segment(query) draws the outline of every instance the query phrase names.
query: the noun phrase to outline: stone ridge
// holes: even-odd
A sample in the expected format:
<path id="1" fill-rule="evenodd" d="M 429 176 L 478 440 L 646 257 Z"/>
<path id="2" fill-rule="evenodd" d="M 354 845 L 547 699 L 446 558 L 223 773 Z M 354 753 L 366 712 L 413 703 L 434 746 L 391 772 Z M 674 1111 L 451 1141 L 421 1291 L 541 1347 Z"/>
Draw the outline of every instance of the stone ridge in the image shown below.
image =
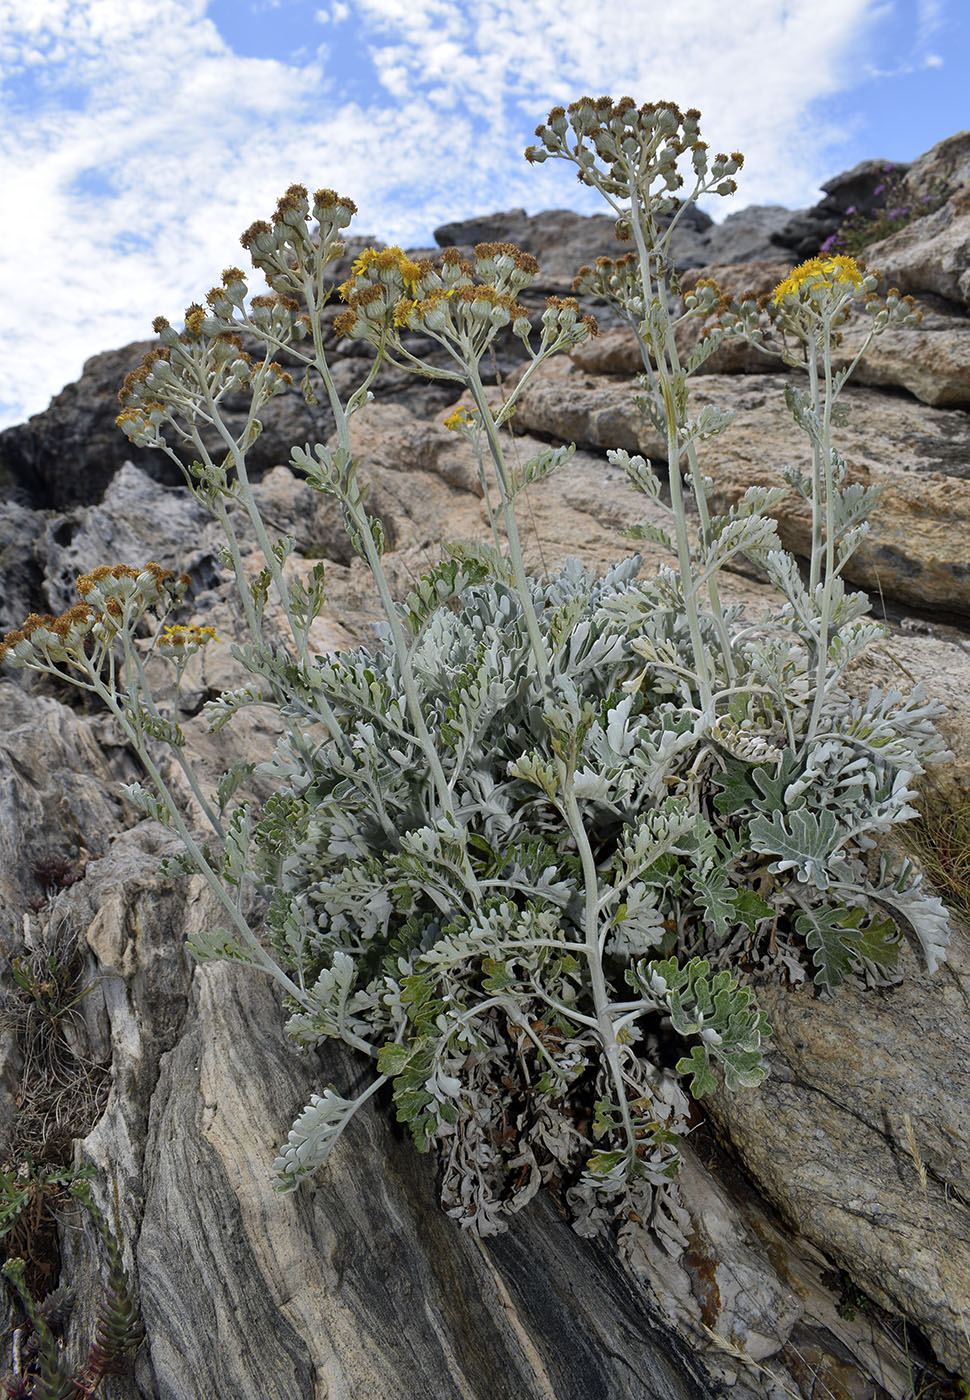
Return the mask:
<path id="1" fill-rule="evenodd" d="M 97 1170 L 107 1219 L 117 1210 L 148 1333 L 133 1382 L 117 1383 L 124 1400 L 337 1400 L 592 1400 L 765 1400 L 812 1394 L 903 1400 L 919 1362 L 970 1375 L 970 1354 L 960 1310 L 970 1292 L 970 955 L 970 931 L 958 925 L 947 965 L 931 980 L 911 966 L 901 987 L 819 1001 L 807 991 L 764 990 L 774 1034 L 771 1076 L 759 1090 L 721 1095 L 685 1150 L 684 1201 L 664 1227 L 688 1241 L 678 1260 L 630 1220 L 629 1264 L 569 1232 L 545 1196 L 517 1217 L 509 1234 L 479 1247 L 436 1209 L 431 1169 L 400 1138 L 384 1109 L 363 1112 L 317 1186 L 280 1199 L 266 1167 L 311 1088 L 354 1077 L 339 1045 L 303 1056 L 282 1034 L 280 1005 L 256 972 L 224 964 L 193 965 L 184 935 L 221 918 L 198 883 L 165 875 L 172 835 L 121 804 L 117 784 L 139 776 L 104 715 L 17 673 L 0 677 L 0 949 L 8 961 L 68 928 L 78 943 L 90 988 L 70 1026 L 76 1053 L 112 1061 L 112 1089 L 104 1114 L 76 1151 Z M 970 346 L 964 296 L 969 234 L 970 134 L 961 132 L 905 171 L 914 192 L 954 184 L 948 203 L 872 250 L 925 311 L 921 328 L 887 334 L 846 397 L 849 471 L 887 488 L 857 575 L 890 631 L 852 678 L 859 688 L 922 685 L 949 706 L 943 727 L 956 756 L 946 780 L 970 794 Z M 0 435 L 0 632 L 34 611 L 61 611 L 74 601 L 74 578 L 103 562 L 150 559 L 193 578 L 192 621 L 231 639 L 234 625 L 218 530 L 156 454 L 133 452 L 114 426 L 119 383 L 146 347 L 142 343 L 95 356 L 44 413 Z M 618 532 L 638 520 L 666 523 L 658 505 L 633 496 L 605 449 L 624 446 L 663 462 L 664 446 L 636 410 L 634 338 L 603 315 L 604 335 L 539 375 L 519 405 L 511 448 L 524 459 L 552 440 L 579 444 L 569 464 L 528 493 L 526 565 L 547 571 L 570 555 L 601 571 L 629 548 Z M 352 450 L 387 539 L 386 572 L 399 596 L 439 556 L 442 539 L 484 539 L 488 521 L 471 447 L 441 425 L 454 393 L 384 370 L 375 403 L 352 418 Z M 375 609 L 369 575 L 346 543 L 338 510 L 289 469 L 289 444 L 329 438 L 330 414 L 293 390 L 271 403 L 252 455 L 259 507 L 272 532 L 294 536 L 291 580 L 326 560 L 328 599 L 310 637 L 320 654 L 371 642 Z M 712 271 L 727 289 L 769 291 L 833 219 L 874 184 L 870 161 L 832 182 L 812 218 L 772 207 L 742 211 L 716 226 L 695 218 L 679 246 L 685 282 Z M 729 345 L 692 384 L 697 401 L 734 409 L 735 423 L 704 452 L 722 507 L 801 451 L 783 409 L 780 367 Z M 616 250 L 610 219 L 513 210 L 439 228 L 442 244 L 511 238 L 535 252 L 543 271 L 528 303 L 534 316 L 580 264 Z M 204 701 L 249 679 L 225 644 L 191 658 L 182 700 L 187 751 L 207 782 L 229 763 L 265 759 L 276 738 L 271 715 L 255 706 L 214 736 L 200 714 Z M 77 1292 L 73 1342 L 90 1330 L 102 1264 L 93 1232 L 70 1229 L 63 1240 L 65 1276 Z M 0 1027 L 0 1159 L 6 1163 L 24 1070 L 8 1028 Z M 770 596 L 754 569 L 724 573 L 723 599 L 758 615 Z M 347 394 L 367 371 L 359 345 L 333 344 L 337 386 Z M 77 878 L 53 892 L 36 875 L 39 854 L 64 860 Z M 794 551 L 805 548 L 805 518 L 791 502 L 778 511 L 782 535 Z M 244 558 L 255 573 L 261 562 L 249 520 L 233 509 Z M 518 370 L 514 341 L 499 344 L 495 370 L 506 380 Z M 848 324 L 841 352 L 849 356 L 858 327 Z M 648 571 L 667 556 L 643 546 Z"/>

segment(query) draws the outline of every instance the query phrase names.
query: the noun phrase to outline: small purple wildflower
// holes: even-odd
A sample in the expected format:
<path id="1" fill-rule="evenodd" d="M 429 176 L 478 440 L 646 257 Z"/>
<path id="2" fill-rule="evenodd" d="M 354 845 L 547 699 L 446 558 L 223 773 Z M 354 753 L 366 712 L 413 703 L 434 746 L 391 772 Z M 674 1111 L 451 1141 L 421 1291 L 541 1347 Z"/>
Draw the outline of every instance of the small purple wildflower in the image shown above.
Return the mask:
<path id="1" fill-rule="evenodd" d="M 877 196 L 883 193 L 886 188 L 886 184 L 883 182 L 876 187 L 873 192 L 873 197 Z"/>

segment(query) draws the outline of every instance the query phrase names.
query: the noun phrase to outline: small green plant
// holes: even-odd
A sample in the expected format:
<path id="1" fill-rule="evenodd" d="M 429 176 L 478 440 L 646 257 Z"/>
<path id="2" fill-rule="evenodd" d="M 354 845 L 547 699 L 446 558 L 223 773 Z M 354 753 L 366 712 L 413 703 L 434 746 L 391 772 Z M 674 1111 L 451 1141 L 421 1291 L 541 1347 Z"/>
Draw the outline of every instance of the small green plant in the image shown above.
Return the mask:
<path id="1" fill-rule="evenodd" d="M 322 316 L 354 205 L 330 190 L 288 189 L 270 223 L 256 222 L 241 239 L 272 292 L 252 297 L 237 267 L 186 313 L 183 333 L 158 319 L 159 344 L 124 384 L 120 425 L 136 444 L 195 454 L 186 485 L 222 525 L 240 608 L 233 652 L 253 681 L 206 707 L 213 730 L 251 704 L 274 707 L 284 734 L 257 773 L 275 789 L 262 805 L 246 791 L 254 765 L 237 765 L 207 794 L 187 762 L 177 706 L 155 701 L 148 667 L 167 664 L 177 689 L 190 655 L 216 640 L 211 628 L 171 622 L 189 584 L 156 566 L 106 565 L 79 579 L 80 602 L 60 617 L 34 616 L 3 641 L 0 657 L 74 682 L 105 702 L 140 757 L 151 785 L 126 789 L 143 812 L 174 827 L 186 849 L 179 868 L 203 874 L 223 906 L 226 926 L 193 934 L 194 953 L 262 967 L 284 989 L 290 1035 L 307 1047 L 337 1037 L 373 1061 L 374 1076 L 355 1098 L 325 1086 L 300 1114 L 275 1164 L 285 1189 L 325 1162 L 352 1116 L 385 1085 L 419 1149 L 437 1149 L 445 1210 L 483 1235 L 498 1230 L 545 1183 L 553 1184 L 586 1235 L 633 1217 L 678 1238 L 665 1204 L 693 1095 L 759 1084 L 767 1026 L 748 982 L 772 973 L 831 992 L 847 977 L 891 983 L 904 930 L 920 940 L 930 971 L 945 957 L 947 915 L 911 866 L 883 852 L 882 835 L 912 816 L 915 779 L 947 754 L 932 722 L 941 709 L 916 691 L 852 697 L 845 683 L 852 664 L 883 632 L 842 576 L 879 493 L 850 483 L 833 439 L 848 371 L 833 371 L 831 347 L 854 302 L 870 311 L 870 338 L 913 312 L 905 299 L 875 300 L 875 282 L 849 258 L 813 259 L 779 285 L 768 308 L 727 302 L 712 283 L 698 284 L 682 314 L 715 322 L 686 364 L 675 347 L 670 238 L 688 205 L 705 193 L 731 194 L 741 155 L 709 155 L 694 110 L 588 97 L 550 114 L 527 158 L 569 160 L 614 210 L 631 254 L 581 271 L 576 289 L 609 300 L 634 328 L 643 352 L 643 406 L 666 440 L 670 525 L 641 524 L 629 533 L 668 546 L 673 563 L 642 582 L 635 554 L 598 579 L 571 562 L 541 580 L 526 574 L 516 509 L 522 493 L 567 461 L 572 449 L 545 449 L 522 466 L 510 463 L 502 430 L 540 365 L 596 333 L 573 298 L 550 298 L 536 326 L 518 297 L 538 271 L 531 256 L 503 243 L 414 262 L 398 248 L 364 250 L 342 287 L 334 331 L 374 350 L 366 378 L 344 404 L 329 369 Z M 447 424 L 474 448 L 492 535 L 488 543 L 451 549 L 403 600 L 392 596 L 380 521 L 368 512 L 350 435 L 382 364 L 448 381 L 465 396 Z M 325 602 L 325 566 L 287 578 L 293 540 L 270 538 L 256 507 L 245 462 L 265 404 L 293 384 L 276 355 L 298 365 L 304 396 L 328 400 L 337 426 L 331 442 L 294 446 L 291 461 L 312 489 L 338 501 L 353 548 L 370 570 L 384 616 L 372 648 L 319 657 L 308 644 L 311 624 Z M 780 544 L 772 516 L 785 488 L 753 487 L 726 516 L 714 515 L 696 447 L 728 426 L 715 408 L 689 414 L 689 377 L 728 335 L 741 335 L 807 370 L 806 386 L 785 393 L 810 466 L 786 471 L 787 487 L 809 502 L 813 525 L 807 577 Z M 756 620 L 721 602 L 719 576 L 739 556 L 757 561 L 778 590 L 778 607 Z M 519 337 L 527 362 L 514 388 L 497 406 L 484 390 L 481 361 L 501 331 Z M 161 744 L 181 765 L 211 829 L 205 846 L 166 785 L 156 757 Z M 659 506 L 663 483 L 644 458 L 612 452 L 634 488 Z M 236 524 L 240 509 L 263 554 L 264 569 L 248 581 Z M 245 390 L 251 408 L 241 432 L 230 432 L 221 405 Z M 264 901 L 264 928 L 245 917 L 251 890 Z M 282 632 L 270 626 L 270 596 L 283 612 Z"/>
<path id="2" fill-rule="evenodd" d="M 872 1301 L 854 1282 L 849 1274 L 844 1270 L 826 1270 L 821 1273 L 820 1278 L 822 1285 L 838 1296 L 836 1310 L 840 1317 L 850 1321 L 854 1320 L 858 1311 L 866 1312 L 873 1306 Z"/>
<path id="3" fill-rule="evenodd" d="M 946 182 L 938 181 L 929 192 L 918 197 L 908 189 L 905 172 L 892 162 L 882 166 L 882 180 L 873 190 L 873 199 L 880 201 L 867 209 L 848 208 L 838 229 L 821 244 L 820 254 L 846 254 L 857 258 L 870 245 L 892 235 L 916 220 L 934 212 L 942 206 L 953 192 Z"/>
<path id="4" fill-rule="evenodd" d="M 59 1256 L 55 1238 L 59 1217 L 70 1198 L 70 1191 L 74 1184 L 88 1174 L 72 1166 L 39 1165 L 28 1152 L 15 1168 L 0 1171 L 0 1248 L 5 1258 L 20 1257 L 23 1263 L 25 1277 L 33 1289 L 48 1288 Z"/>
<path id="5" fill-rule="evenodd" d="M 121 1246 L 92 1197 L 86 1173 L 61 1173 L 72 1198 L 86 1209 L 96 1227 L 109 1263 L 103 1301 L 97 1312 L 94 1336 L 80 1371 L 69 1366 L 61 1337 L 72 1308 L 70 1295 L 61 1289 L 38 1304 L 28 1284 L 25 1260 L 9 1256 L 1 1270 L 18 1297 L 24 1313 L 24 1324 L 15 1332 L 13 1369 L 0 1384 L 6 1400 L 83 1400 L 98 1393 L 105 1378 L 124 1375 L 145 1334 L 139 1309 L 124 1263 Z"/>

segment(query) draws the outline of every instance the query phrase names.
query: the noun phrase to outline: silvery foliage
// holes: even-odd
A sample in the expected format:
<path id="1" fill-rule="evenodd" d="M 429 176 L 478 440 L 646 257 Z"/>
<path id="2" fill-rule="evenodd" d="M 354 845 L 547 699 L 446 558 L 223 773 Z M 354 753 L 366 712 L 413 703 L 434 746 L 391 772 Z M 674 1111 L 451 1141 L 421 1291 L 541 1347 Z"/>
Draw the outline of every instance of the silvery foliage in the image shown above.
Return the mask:
<path id="1" fill-rule="evenodd" d="M 642 340 L 644 407 L 668 435 L 670 530 L 647 524 L 630 533 L 668 544 L 676 563 L 641 581 L 637 555 L 597 578 L 569 562 L 542 581 L 524 575 L 513 498 L 568 455 L 546 452 L 515 474 L 505 464 L 499 428 L 537 365 L 590 334 L 571 307 L 558 301 L 545 312 L 538 349 L 511 296 L 531 275 L 517 251 L 481 247 L 475 265 L 416 266 L 395 250 L 360 264 L 343 290 L 352 312 L 344 330 L 378 348 L 368 380 L 342 406 L 324 353 L 319 318 L 351 205 L 322 190 L 311 203 L 300 186 L 286 192 L 272 226 L 255 224 L 244 240 L 276 295 L 248 304 L 243 274 L 231 268 L 179 335 L 160 322 L 163 350 L 128 382 L 122 425 L 134 440 L 174 454 L 168 432 L 198 453 L 188 486 L 222 522 L 249 638 L 232 647 L 254 681 L 207 706 L 214 729 L 251 704 L 273 704 L 284 728 L 274 754 L 255 771 L 270 799 L 247 796 L 252 765 L 232 769 L 203 804 L 215 831 L 212 851 L 192 837 L 155 764 L 145 810 L 166 810 L 188 845 L 185 868 L 203 872 L 220 894 L 230 927 L 195 934 L 195 954 L 263 965 L 285 989 L 290 1035 L 308 1047 L 335 1037 L 374 1060 L 377 1072 L 356 1098 L 327 1086 L 301 1112 L 275 1164 L 285 1189 L 324 1163 L 356 1110 L 384 1086 L 418 1147 L 439 1153 L 444 1209 L 481 1234 L 497 1231 L 544 1184 L 554 1190 L 585 1234 L 631 1219 L 652 1223 L 672 1249 L 682 1244 L 668 1196 L 692 1095 L 759 1084 L 767 1026 L 747 982 L 768 972 L 830 992 L 847 976 L 882 985 L 896 978 L 901 932 L 916 934 L 931 970 L 945 956 L 946 916 L 910 867 L 889 857 L 879 838 L 913 813 L 914 780 L 945 753 L 932 721 L 940 709 L 916 692 L 851 698 L 843 681 L 855 658 L 881 634 L 840 574 L 875 500 L 850 483 L 827 434 L 837 388 L 827 365 L 832 323 L 821 338 L 825 374 L 789 397 L 794 419 L 812 440 L 813 475 L 787 478 L 809 500 L 817 527 L 808 583 L 776 537 L 777 488 L 755 487 L 724 518 L 712 516 L 693 446 L 724 429 L 723 415 L 688 416 L 688 377 L 707 351 L 680 365 L 668 313 L 669 235 L 678 218 L 676 159 L 687 153 L 696 177 L 690 195 L 727 190 L 739 157 L 707 159 L 691 112 L 584 101 L 553 112 L 529 158 L 568 157 L 613 205 L 637 255 L 581 273 L 580 286 L 612 299 Z M 379 521 L 368 515 L 348 429 L 382 361 L 458 381 L 474 409 L 449 421 L 477 450 L 494 536 L 491 545 L 450 550 L 403 601 L 390 597 Z M 315 656 L 307 638 L 325 597 L 322 565 L 297 584 L 283 576 L 293 541 L 269 539 L 250 493 L 244 460 L 263 404 L 286 385 L 279 350 L 305 366 L 304 394 L 327 393 L 338 423 L 334 440 L 292 453 L 311 487 L 339 501 L 355 551 L 370 565 L 386 617 L 371 648 Z M 719 602 L 717 574 L 738 555 L 762 564 L 782 598 L 774 615 L 752 623 Z M 499 410 L 490 408 L 477 367 L 498 329 L 511 322 L 531 356 L 522 382 Z M 739 332 L 764 345 L 771 337 L 752 305 L 727 305 L 702 288 L 684 315 L 719 315 L 705 348 Z M 263 549 L 266 569 L 248 582 L 228 503 L 243 507 Z M 660 503 L 662 482 L 643 459 L 614 453 L 636 489 Z M 406 336 L 419 323 L 450 355 L 450 369 L 423 363 Z M 219 411 L 223 396 L 249 391 L 250 419 L 234 438 Z M 159 713 L 150 702 L 115 710 L 147 753 L 136 715 Z M 680 462 L 699 513 L 699 538 L 688 536 Z M 288 623 L 285 642 L 263 624 L 274 592 Z M 246 922 L 252 887 L 266 904 L 264 936 Z M 212 457 L 201 430 L 214 427 L 226 441 L 225 457 Z M 262 362 L 243 354 L 238 332 L 266 347 Z"/>

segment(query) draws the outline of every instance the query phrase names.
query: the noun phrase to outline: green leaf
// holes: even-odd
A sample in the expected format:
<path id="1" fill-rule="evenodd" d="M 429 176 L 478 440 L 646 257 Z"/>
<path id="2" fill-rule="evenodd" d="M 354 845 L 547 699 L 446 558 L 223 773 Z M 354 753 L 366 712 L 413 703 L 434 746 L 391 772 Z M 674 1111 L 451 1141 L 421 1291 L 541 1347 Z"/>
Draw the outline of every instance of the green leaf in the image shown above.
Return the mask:
<path id="1" fill-rule="evenodd" d="M 485 957 L 482 961 L 482 970 L 485 975 L 483 979 L 483 990 L 490 995 L 502 992 L 515 985 L 515 978 L 509 970 L 507 964 L 495 958 Z"/>
<path id="2" fill-rule="evenodd" d="M 545 478 L 570 459 L 575 453 L 575 443 L 570 445 L 544 449 L 520 466 L 513 466 L 509 473 L 509 485 L 510 495 L 513 499 L 526 487 Z"/>
<path id="3" fill-rule="evenodd" d="M 405 1071 L 414 1055 L 414 1048 L 389 1041 L 380 1050 L 377 1061 L 379 1072 L 392 1080 Z"/>
<path id="4" fill-rule="evenodd" d="M 739 984 L 725 969 L 711 976 L 709 962 L 695 958 L 682 966 L 673 958 L 648 962 L 644 960 L 626 974 L 626 980 L 644 994 L 645 1004 L 667 1008 L 673 1028 L 683 1036 L 699 1035 L 700 1042 L 682 1062 L 692 1076 L 694 1096 L 709 1092 L 716 1082 L 711 1075 L 711 1059 L 721 1067 L 728 1089 L 752 1086 L 760 1082 L 766 1071 L 760 1047 L 763 1037 L 770 1033 L 770 1026 L 755 1004 L 750 989 Z"/>
<path id="5" fill-rule="evenodd" d="M 636 523 L 626 528 L 621 532 L 625 538 L 645 541 L 659 545 L 671 553 L 676 553 L 676 548 L 668 531 L 653 523 L 644 521 Z"/>
<path id="6" fill-rule="evenodd" d="M 589 1156 L 586 1165 L 588 1171 L 593 1177 L 604 1178 L 617 1166 L 626 1160 L 627 1154 L 622 1151 L 596 1151 Z"/>
<path id="7" fill-rule="evenodd" d="M 776 856 L 768 867 L 774 874 L 793 869 L 798 880 L 825 889 L 830 883 L 828 864 L 838 853 L 847 835 L 832 812 L 826 808 L 817 813 L 802 808 L 776 813 L 769 817 L 761 813 L 751 821 L 749 831 L 752 848 L 759 853 Z"/>
<path id="8" fill-rule="evenodd" d="M 205 930 L 200 929 L 191 933 L 185 941 L 189 950 L 200 962 L 220 960 L 254 966 L 254 956 L 242 943 L 225 929 Z"/>
<path id="9" fill-rule="evenodd" d="M 676 1064 L 677 1071 L 686 1076 L 691 1075 L 690 1091 L 696 1099 L 717 1090 L 717 1079 L 711 1068 L 708 1055 L 702 1046 L 695 1044 L 689 1056 L 683 1057 Z"/>
<path id="10" fill-rule="evenodd" d="M 816 968 L 815 983 L 830 993 L 850 973 L 860 971 L 864 962 L 884 977 L 894 969 L 898 958 L 898 929 L 891 919 L 873 920 L 863 926 L 864 911 L 861 907 L 824 906 L 802 910 L 795 919 L 795 928 L 804 937 Z"/>
<path id="11" fill-rule="evenodd" d="M 742 922 L 753 932 L 763 920 L 773 916 L 775 912 L 772 906 L 762 899 L 751 889 L 740 889 L 735 892 L 735 912 L 738 919 Z"/>

